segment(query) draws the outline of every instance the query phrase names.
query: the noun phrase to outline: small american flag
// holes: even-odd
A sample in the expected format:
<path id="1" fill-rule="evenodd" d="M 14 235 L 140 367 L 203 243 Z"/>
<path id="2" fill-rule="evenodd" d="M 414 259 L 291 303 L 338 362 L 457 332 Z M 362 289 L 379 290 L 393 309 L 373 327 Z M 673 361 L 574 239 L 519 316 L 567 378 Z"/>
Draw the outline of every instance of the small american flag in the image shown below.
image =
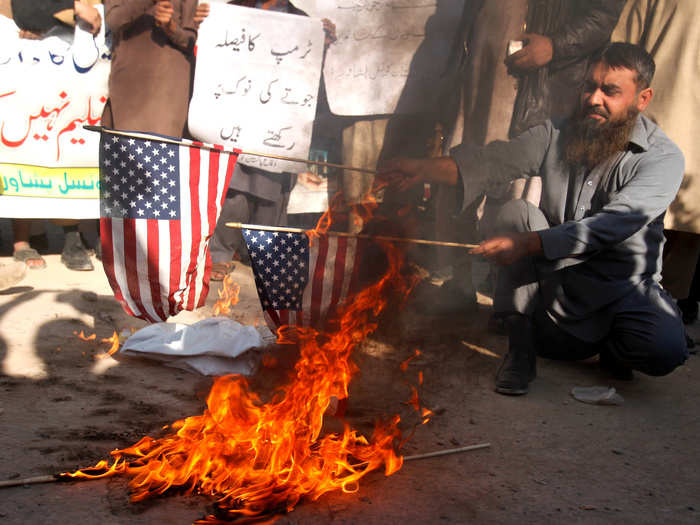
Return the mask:
<path id="1" fill-rule="evenodd" d="M 311 243 L 306 233 L 275 232 L 250 229 L 243 229 L 243 234 L 251 260 L 257 289 L 267 323 L 273 331 L 283 325 L 302 326 L 317 326 L 323 323 L 328 316 L 332 315 L 356 287 L 358 266 L 356 262 L 362 246 L 357 238 L 322 235 L 315 237 Z"/>
<path id="2" fill-rule="evenodd" d="M 100 146 L 100 223 L 103 266 L 116 298 L 130 315 L 154 322 L 163 321 L 184 309 L 191 310 L 203 305 L 208 292 L 211 263 L 208 251 L 208 241 L 213 233 L 239 152 L 222 151 L 220 147 L 208 148 L 194 142 L 138 133 L 133 136 L 102 132 Z"/>

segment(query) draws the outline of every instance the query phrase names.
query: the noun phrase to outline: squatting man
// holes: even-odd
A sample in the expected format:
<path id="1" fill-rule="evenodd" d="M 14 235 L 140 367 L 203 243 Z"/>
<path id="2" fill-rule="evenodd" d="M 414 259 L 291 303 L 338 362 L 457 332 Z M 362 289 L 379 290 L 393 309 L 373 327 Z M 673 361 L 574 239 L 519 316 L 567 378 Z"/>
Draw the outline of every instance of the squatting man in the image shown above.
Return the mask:
<path id="1" fill-rule="evenodd" d="M 496 141 L 478 149 L 462 144 L 451 150 L 449 156 L 433 159 L 393 159 L 380 167 L 380 175 L 401 191 L 424 181 L 454 186 L 462 192 L 463 212 L 478 194 L 498 194 L 514 179 L 539 175 L 543 180 L 539 208 L 524 200 L 511 200 L 502 207 L 496 220 L 496 234 L 471 251 L 499 264 L 493 312 L 504 320 L 509 336 L 509 349 L 496 375 L 496 392 L 509 395 L 525 394 L 536 375 L 536 354 L 554 359 L 581 360 L 600 354 L 600 363 L 621 378 L 630 377 L 634 369 L 653 376 L 667 375 L 688 358 L 682 320 L 671 298 L 660 285 L 664 213 L 678 191 L 685 170 L 681 151 L 659 127 L 641 113 L 653 98 L 651 83 L 655 68 L 654 60 L 642 47 L 624 43 L 612 43 L 596 57 L 583 87 L 579 107 L 569 119 L 547 121 L 506 142 Z"/>

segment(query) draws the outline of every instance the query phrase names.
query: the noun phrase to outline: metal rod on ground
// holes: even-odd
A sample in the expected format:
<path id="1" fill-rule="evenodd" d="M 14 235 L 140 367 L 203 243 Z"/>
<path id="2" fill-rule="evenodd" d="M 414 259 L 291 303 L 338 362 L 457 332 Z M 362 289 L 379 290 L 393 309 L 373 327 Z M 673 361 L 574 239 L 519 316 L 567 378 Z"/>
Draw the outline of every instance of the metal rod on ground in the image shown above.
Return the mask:
<path id="1" fill-rule="evenodd" d="M 428 453 L 408 456 L 404 456 L 404 461 L 409 461 L 428 458 L 464 452 L 486 448 L 488 448 L 492 445 L 489 443 L 482 443 L 458 448 L 442 450 Z"/>
<path id="2" fill-rule="evenodd" d="M 376 170 L 365 168 L 359 168 L 345 165 L 299 158 L 258 152 L 246 151 L 240 151 L 239 155 L 248 155 L 288 161 L 314 165 L 323 166 L 371 174 L 377 174 Z M 192 144 L 169 138 L 156 136 L 137 132 L 125 132 L 102 127 L 101 126 L 83 125 L 83 128 L 90 131 L 104 132 L 116 135 L 134 137 L 150 140 L 157 140 L 161 142 L 177 145 L 192 145 Z M 205 143 L 199 143 L 197 146 L 204 149 L 224 151 L 229 152 L 233 150 L 222 149 L 211 144 Z"/>
<path id="3" fill-rule="evenodd" d="M 476 244 L 472 244 L 409 238 L 363 234 L 355 234 L 344 232 L 327 231 L 323 233 L 330 236 L 347 237 L 352 237 L 376 240 L 428 245 L 443 246 L 473 249 L 479 246 Z M 248 229 L 264 231 L 273 231 L 295 233 L 304 233 L 309 231 L 301 228 L 283 227 L 245 224 L 236 222 L 228 222 L 225 226 L 238 229 Z"/>
<path id="4" fill-rule="evenodd" d="M 6 488 L 34 484 L 48 483 L 52 482 L 67 481 L 74 478 L 64 478 L 60 476 L 52 475 L 34 477 L 14 480 L 0 481 L 0 488 Z M 404 456 L 404 461 L 409 461 L 459 453 L 481 449 L 490 447 L 491 443 L 483 443 L 481 444 L 473 445 L 457 448 L 438 451 L 422 454 L 408 456 Z M 80 479 L 74 479 L 76 482 Z"/>
<path id="5" fill-rule="evenodd" d="M 47 483 L 61 481 L 58 477 L 54 475 L 47 475 L 43 476 L 40 476 L 28 478 L 11 480 L 0 481 L 0 488 L 6 488 L 25 485 Z"/>

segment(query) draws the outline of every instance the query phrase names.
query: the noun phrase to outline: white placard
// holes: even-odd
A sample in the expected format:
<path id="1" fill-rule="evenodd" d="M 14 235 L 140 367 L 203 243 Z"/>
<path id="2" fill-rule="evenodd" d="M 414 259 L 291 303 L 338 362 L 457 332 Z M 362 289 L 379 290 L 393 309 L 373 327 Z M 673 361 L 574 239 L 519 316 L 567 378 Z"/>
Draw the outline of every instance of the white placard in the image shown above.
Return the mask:
<path id="1" fill-rule="evenodd" d="M 76 27 L 71 43 L 70 35 L 50 36 L 40 40 L 19 39 L 19 29 L 12 20 L 0 15 L 0 215 L 5 217 L 70 218 L 99 218 L 99 181 L 98 166 L 99 134 L 83 130 L 83 124 L 98 125 L 107 97 L 111 53 L 105 42 L 104 24 L 96 37 Z"/>
<path id="2" fill-rule="evenodd" d="M 324 35 L 321 21 L 300 16 L 228 5 L 213 4 L 209 17 L 200 26 L 197 43 L 197 58 L 193 94 L 189 111 L 189 131 L 199 140 L 249 151 L 307 159 L 316 107 L 324 42 Z M 290 171 L 295 172 L 305 168 L 302 164 L 243 154 L 237 162 L 275 172 Z"/>
<path id="3" fill-rule="evenodd" d="M 438 83 L 445 71 L 464 5 L 462 0 L 295 0 L 294 5 L 313 17 L 328 19 L 336 25 L 337 41 L 328 48 L 325 59 L 324 78 L 330 108 L 333 113 L 340 115 L 365 115 L 424 112 L 432 109 L 439 96 Z"/>

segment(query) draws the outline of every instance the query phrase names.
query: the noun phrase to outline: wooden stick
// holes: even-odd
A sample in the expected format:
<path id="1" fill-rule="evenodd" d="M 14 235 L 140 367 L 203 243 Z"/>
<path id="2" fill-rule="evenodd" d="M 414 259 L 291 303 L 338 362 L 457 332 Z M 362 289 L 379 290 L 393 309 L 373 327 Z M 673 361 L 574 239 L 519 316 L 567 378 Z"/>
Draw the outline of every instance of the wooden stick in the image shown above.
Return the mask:
<path id="1" fill-rule="evenodd" d="M 6 488 L 25 485 L 46 483 L 53 482 L 61 481 L 57 476 L 53 475 L 46 475 L 44 476 L 40 476 L 28 478 L 12 480 L 0 481 L 0 488 Z"/>
<path id="2" fill-rule="evenodd" d="M 454 247 L 472 249 L 479 246 L 476 244 L 472 244 L 409 238 L 363 234 L 354 234 L 345 232 L 326 231 L 325 235 L 343 237 L 351 237 L 369 239 L 396 242 L 404 242 L 414 244 Z M 283 227 L 245 224 L 238 222 L 228 222 L 225 226 L 238 229 L 249 229 L 263 231 L 274 231 L 294 233 L 304 233 L 308 231 L 301 228 Z"/>
<path id="3" fill-rule="evenodd" d="M 489 443 L 484 443 L 451 449 L 448 449 L 427 453 L 409 456 L 404 456 L 403 461 L 409 461 L 439 456 L 447 455 L 464 452 L 481 449 L 488 448 L 492 445 Z"/>
<path id="4" fill-rule="evenodd" d="M 80 481 L 76 478 L 66 478 L 54 475 L 36 476 L 35 477 L 4 481 L 0 481 L 0 488 L 7 488 L 26 485 L 65 481 L 70 480 Z M 421 454 L 402 457 L 404 461 L 409 461 L 459 453 L 487 448 L 491 446 L 490 442 L 481 444 L 473 445 L 458 448 L 448 449 Z"/>
<path id="5" fill-rule="evenodd" d="M 376 170 L 365 168 L 359 168 L 346 165 L 285 156 L 266 153 L 248 151 L 224 149 L 218 148 L 211 144 L 203 143 L 195 145 L 176 140 L 170 138 L 162 137 L 136 132 L 124 132 L 99 126 L 83 125 L 83 128 L 90 131 L 104 132 L 116 135 L 134 137 L 177 145 L 182 145 L 195 146 L 203 149 L 230 152 L 236 152 L 240 155 L 249 155 L 301 163 L 342 169 L 350 171 L 354 171 L 371 174 L 377 174 Z"/>

